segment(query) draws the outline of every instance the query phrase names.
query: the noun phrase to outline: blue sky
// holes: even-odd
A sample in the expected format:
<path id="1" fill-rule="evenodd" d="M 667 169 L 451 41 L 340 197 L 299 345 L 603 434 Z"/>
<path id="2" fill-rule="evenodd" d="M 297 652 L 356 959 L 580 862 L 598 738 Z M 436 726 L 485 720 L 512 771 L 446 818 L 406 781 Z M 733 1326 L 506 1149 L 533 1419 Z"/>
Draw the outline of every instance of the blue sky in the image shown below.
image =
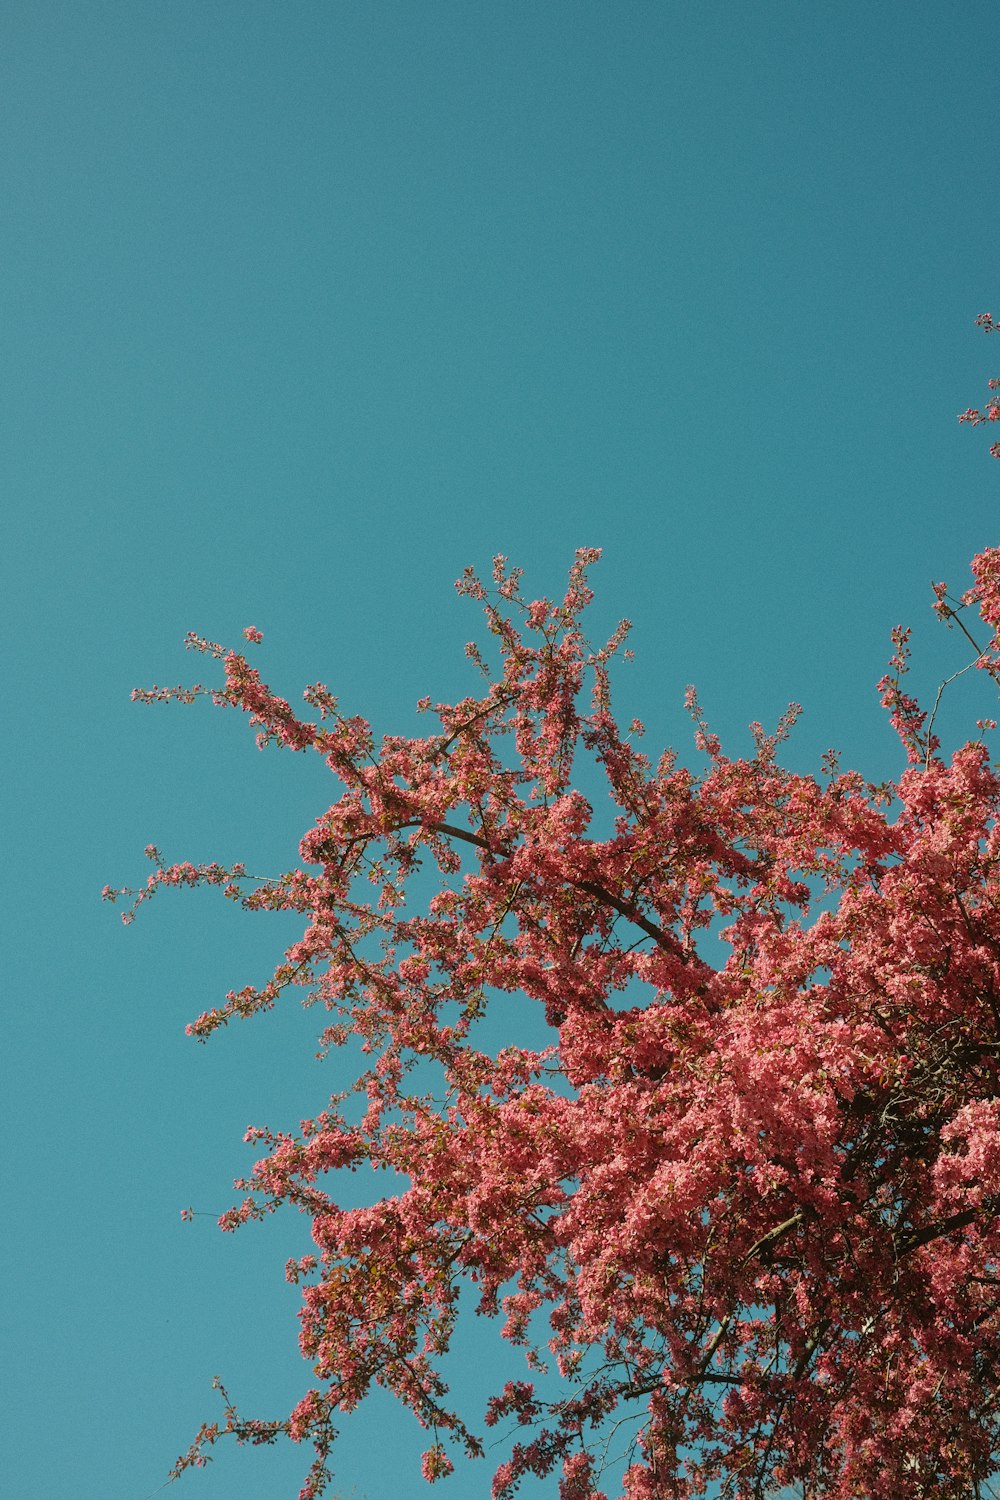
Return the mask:
<path id="1" fill-rule="evenodd" d="M 11 0 L 0 9 L 0 470 L 8 733 L 3 737 L 6 1098 L 4 1492 L 15 1500 L 146 1500 L 214 1404 L 215 1373 L 249 1411 L 281 1415 L 306 1385 L 283 1262 L 308 1247 L 295 1217 L 223 1238 L 207 1216 L 181 1225 L 180 1208 L 221 1213 L 252 1156 L 240 1139 L 249 1122 L 294 1128 L 341 1081 L 312 1058 L 317 1017 L 292 1008 L 196 1047 L 182 1027 L 232 987 L 265 977 L 288 929 L 197 895 L 160 900 L 124 931 L 99 889 L 142 879 L 148 841 L 173 858 L 240 860 L 268 874 L 292 864 L 298 838 L 330 800 L 321 766 L 258 752 L 236 716 L 132 706 L 132 686 L 190 679 L 205 665 L 180 648 L 189 628 L 231 643 L 249 622 L 265 631 L 261 670 L 290 699 L 319 677 L 382 731 L 411 729 L 417 698 L 458 696 L 471 682 L 461 648 L 478 627 L 452 580 L 501 550 L 526 567 L 531 594 L 556 592 L 577 545 L 602 546 L 594 634 L 630 615 L 637 662 L 618 673 L 618 706 L 646 720 L 650 745 L 691 746 L 682 690 L 697 682 L 708 717 L 734 751 L 795 698 L 806 709 L 787 758 L 804 770 L 831 744 L 874 779 L 897 773 L 900 759 L 874 694 L 894 622 L 914 622 L 918 684 L 928 691 L 966 658 L 929 614 L 931 577 L 965 586 L 969 556 L 996 540 L 997 468 L 955 413 L 981 400 L 1000 353 L 972 322 L 998 305 L 996 197 L 990 171 L 997 112 L 995 7 L 882 4 L 355 3 Z M 346 1424 L 336 1471 L 345 1494 L 419 1496 L 420 1433 L 379 1404 Z M 226 1450 L 172 1493 L 207 1500 L 296 1494 L 306 1454 Z M 487 1389 L 483 1346 L 470 1337 L 455 1368 L 475 1400 Z M 991 705 L 957 689 L 947 701 L 945 731 L 955 737 Z M 486 1471 L 451 1482 L 457 1494 L 486 1493 Z"/>

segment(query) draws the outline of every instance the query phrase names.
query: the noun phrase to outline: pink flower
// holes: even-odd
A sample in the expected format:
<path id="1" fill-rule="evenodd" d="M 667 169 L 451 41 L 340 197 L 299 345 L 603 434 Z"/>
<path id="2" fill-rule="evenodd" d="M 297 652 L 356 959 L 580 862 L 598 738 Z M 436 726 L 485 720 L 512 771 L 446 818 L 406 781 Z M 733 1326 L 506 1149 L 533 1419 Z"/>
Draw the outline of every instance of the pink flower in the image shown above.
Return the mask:
<path id="1" fill-rule="evenodd" d="M 441 1444 L 437 1443 L 423 1453 L 421 1463 L 421 1471 L 424 1479 L 431 1483 L 452 1473 L 454 1466 Z"/>

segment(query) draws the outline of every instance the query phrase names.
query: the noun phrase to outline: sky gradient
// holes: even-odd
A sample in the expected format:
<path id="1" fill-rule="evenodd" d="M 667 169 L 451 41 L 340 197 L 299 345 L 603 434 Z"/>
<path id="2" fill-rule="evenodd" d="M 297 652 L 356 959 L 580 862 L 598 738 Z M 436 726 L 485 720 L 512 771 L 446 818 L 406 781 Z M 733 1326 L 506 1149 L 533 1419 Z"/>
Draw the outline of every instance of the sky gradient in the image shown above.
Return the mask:
<path id="1" fill-rule="evenodd" d="M 260 0 L 10 0 L 0 8 L 0 480 L 8 733 L 3 737 L 5 1005 L 4 1481 L 9 1500 L 147 1500 L 217 1403 L 215 1374 L 250 1413 L 283 1416 L 308 1384 L 283 1263 L 309 1246 L 294 1215 L 224 1237 L 213 1227 L 253 1155 L 240 1141 L 248 1123 L 295 1128 L 342 1081 L 312 1057 L 319 1016 L 290 1007 L 197 1047 L 183 1026 L 232 988 L 267 977 L 290 929 L 199 894 L 160 898 L 126 931 L 99 890 L 142 881 L 150 841 L 172 859 L 240 861 L 263 875 L 283 869 L 334 791 L 318 762 L 257 750 L 237 716 L 131 705 L 133 686 L 191 680 L 208 669 L 181 649 L 188 629 L 233 644 L 248 623 L 265 632 L 255 663 L 290 701 L 319 678 L 381 732 L 414 730 L 416 699 L 460 697 L 472 682 L 462 649 L 479 622 L 452 582 L 501 551 L 526 568 L 530 594 L 558 592 L 576 546 L 600 546 L 594 636 L 631 617 L 636 662 L 616 674 L 617 706 L 694 762 L 682 693 L 690 681 L 731 752 L 748 749 L 750 719 L 772 727 L 790 699 L 805 708 L 785 759 L 809 770 L 829 745 L 873 779 L 898 774 L 901 757 L 874 693 L 897 621 L 915 624 L 916 684 L 926 693 L 967 658 L 930 615 L 932 577 L 966 587 L 968 558 L 997 539 L 998 466 L 955 413 L 983 401 L 1000 349 L 973 326 L 978 312 L 1000 311 L 994 183 L 996 6 L 612 3 L 264 3 Z M 407 1500 L 427 1493 L 413 1462 L 425 1441 L 412 1422 L 377 1402 L 346 1424 L 335 1464 L 342 1493 Z M 309 1455 L 228 1449 L 171 1491 L 180 1500 L 295 1496 Z M 945 700 L 944 735 L 960 736 L 992 706 L 960 685 Z M 481 1405 L 489 1375 L 477 1334 L 464 1335 L 454 1372 Z M 456 1496 L 487 1494 L 486 1467 L 450 1481 Z"/>

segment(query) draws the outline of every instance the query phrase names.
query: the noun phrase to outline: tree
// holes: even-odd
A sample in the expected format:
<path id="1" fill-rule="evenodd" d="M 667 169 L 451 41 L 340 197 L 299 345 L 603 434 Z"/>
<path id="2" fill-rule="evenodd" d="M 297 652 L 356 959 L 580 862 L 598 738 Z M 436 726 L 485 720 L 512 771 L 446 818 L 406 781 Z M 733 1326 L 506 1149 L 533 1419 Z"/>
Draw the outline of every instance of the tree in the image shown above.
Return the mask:
<path id="1" fill-rule="evenodd" d="M 191 636 L 188 644 L 222 665 L 220 686 L 137 692 L 146 701 L 207 696 L 248 713 L 260 741 L 323 756 L 341 792 L 301 840 L 301 866 L 273 880 L 251 881 L 242 866 L 166 864 L 151 846 L 154 870 L 134 898 L 124 920 L 163 886 L 215 885 L 248 908 L 298 912 L 305 928 L 265 985 L 234 992 L 187 1028 L 201 1042 L 233 1020 L 267 1011 L 298 985 L 330 1012 L 323 1048 L 363 1041 L 362 1073 L 296 1136 L 251 1130 L 263 1151 L 224 1230 L 291 1203 L 310 1216 L 316 1251 L 287 1266 L 303 1290 L 301 1345 L 316 1381 L 286 1419 L 245 1419 L 224 1393 L 225 1420 L 204 1427 L 174 1473 L 202 1463 L 216 1439 L 312 1441 L 316 1454 L 302 1500 L 324 1492 L 336 1420 L 381 1384 L 433 1434 L 422 1467 L 428 1481 L 449 1474 L 455 1449 L 481 1458 L 484 1440 L 450 1395 L 441 1373 L 465 1283 L 526 1358 L 528 1379 L 506 1383 L 489 1402 L 484 1425 L 511 1423 L 513 1440 L 492 1481 L 501 1500 L 528 1474 L 557 1476 L 561 1500 L 600 1496 L 601 1434 L 631 1422 L 622 1493 L 630 1500 L 696 1496 L 713 1483 L 740 1500 L 798 1484 L 809 1497 L 969 1496 L 989 1476 L 1000 1450 L 1000 778 L 980 737 L 944 757 L 929 714 L 904 689 L 909 632 L 898 629 L 882 695 L 908 762 L 895 783 L 877 788 L 829 755 L 819 776 L 790 773 L 777 759 L 797 706 L 769 736 L 756 724 L 753 757 L 730 759 L 689 693 L 704 773 L 643 756 L 611 712 L 609 665 L 626 640 L 627 621 L 597 650 L 582 627 L 597 550 L 579 550 L 562 601 L 525 599 L 518 571 L 496 558 L 491 590 L 470 570 L 457 587 L 483 606 L 501 667 L 468 648 L 485 677 L 483 693 L 454 704 L 420 702 L 435 726 L 424 738 L 388 737 L 378 747 L 365 720 L 343 714 L 323 683 L 306 689 L 307 720 L 269 689 L 246 655 Z M 958 600 L 935 584 L 935 611 L 973 643 L 972 668 L 1000 681 L 1000 547 L 973 559 L 973 586 Z M 491 1052 L 480 1043 L 482 1015 L 508 993 L 544 1013 L 551 1044 Z M 330 1173 L 365 1167 L 401 1175 L 410 1185 L 361 1210 L 339 1207 Z M 605 837 L 575 778 L 583 758 L 599 765 L 615 812 Z M 559 1389 L 540 1372 L 551 1357 Z"/>

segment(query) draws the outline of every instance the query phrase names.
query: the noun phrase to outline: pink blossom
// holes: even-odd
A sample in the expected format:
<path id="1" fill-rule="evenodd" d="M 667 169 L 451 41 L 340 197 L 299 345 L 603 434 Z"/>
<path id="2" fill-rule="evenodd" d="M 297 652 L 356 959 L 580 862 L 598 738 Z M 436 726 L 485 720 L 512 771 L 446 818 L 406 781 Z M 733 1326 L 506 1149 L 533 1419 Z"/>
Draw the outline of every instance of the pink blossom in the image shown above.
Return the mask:
<path id="1" fill-rule="evenodd" d="M 257 1159 L 219 1225 L 229 1232 L 293 1203 L 310 1223 L 314 1253 L 287 1261 L 285 1277 L 301 1289 L 299 1346 L 317 1381 L 284 1419 L 244 1419 L 222 1388 L 224 1419 L 205 1425 L 174 1471 L 200 1465 L 216 1440 L 312 1442 L 317 1455 L 301 1494 L 322 1494 L 338 1423 L 378 1385 L 436 1436 L 420 1465 L 429 1483 L 452 1473 L 454 1452 L 480 1459 L 487 1426 L 507 1445 L 491 1459 L 496 1500 L 535 1475 L 566 1500 L 601 1500 L 597 1436 L 627 1417 L 633 1437 L 620 1486 L 625 1500 L 687 1499 L 723 1483 L 739 1498 L 794 1484 L 820 1485 L 827 1500 L 969 1495 L 998 1460 L 989 1384 L 1000 1324 L 995 1288 L 1000 1242 L 1000 1108 L 996 1073 L 1000 972 L 1000 773 L 979 740 L 944 749 L 930 708 L 907 689 L 911 632 L 897 626 L 880 695 L 902 747 L 896 779 L 879 787 L 827 755 L 821 776 L 784 768 L 778 755 L 799 711 L 792 703 L 772 730 L 754 723 L 752 756 L 730 757 L 689 689 L 700 771 L 641 754 L 612 712 L 610 667 L 627 637 L 627 621 L 597 650 L 583 631 L 596 549 L 578 551 L 561 604 L 523 598 L 519 572 L 498 556 L 489 582 L 468 570 L 458 590 L 481 604 L 501 663 L 478 695 L 434 706 L 440 733 L 375 739 L 367 720 L 346 715 L 322 682 L 303 694 L 319 723 L 299 717 L 238 654 L 192 636 L 190 645 L 221 664 L 222 685 L 139 693 L 147 703 L 204 696 L 244 714 L 260 742 L 319 755 L 334 785 L 298 844 L 302 866 L 256 878 L 241 864 L 155 862 L 139 890 L 103 888 L 104 899 L 131 898 L 126 922 L 162 888 L 216 887 L 251 911 L 280 912 L 298 924 L 272 975 L 234 988 L 187 1027 L 198 1041 L 300 996 L 325 1008 L 320 1047 L 341 1046 L 347 1086 L 293 1131 L 249 1128 Z M 525 1362 L 525 1380 L 507 1380 L 479 1412 L 465 1413 L 442 1376 L 465 1288 Z M 959 599 L 935 582 L 933 607 L 979 672 L 1000 681 L 1000 548 L 974 557 L 972 586 Z M 375 1172 L 374 1201 L 347 1209 L 335 1174 Z M 477 1026 L 487 1008 L 499 1011 L 510 1042 L 497 1054 Z M 581 761 L 603 777 L 601 806 L 579 789 Z M 552 1365 L 562 1382 L 557 1396 L 540 1373 Z"/>

